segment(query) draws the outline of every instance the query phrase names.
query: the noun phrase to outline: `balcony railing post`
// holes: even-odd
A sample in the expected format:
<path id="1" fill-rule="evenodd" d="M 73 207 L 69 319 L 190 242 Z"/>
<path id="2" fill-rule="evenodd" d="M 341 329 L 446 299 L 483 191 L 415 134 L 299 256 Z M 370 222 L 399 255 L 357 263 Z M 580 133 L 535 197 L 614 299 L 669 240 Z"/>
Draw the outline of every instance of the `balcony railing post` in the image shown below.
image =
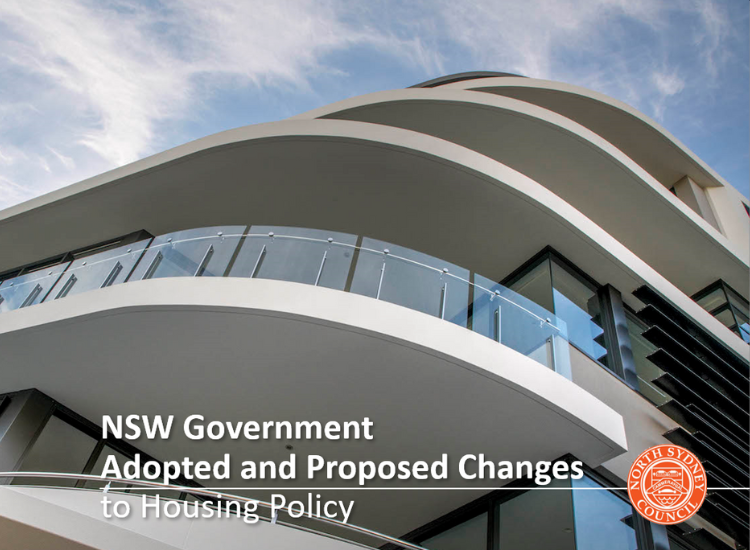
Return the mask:
<path id="1" fill-rule="evenodd" d="M 315 281 L 314 286 L 318 286 L 323 272 L 324 267 L 327 257 L 327 251 L 328 253 L 327 249 L 324 253 Z"/>
<path id="2" fill-rule="evenodd" d="M 384 254 L 383 263 L 381 267 L 381 271 L 377 290 L 376 299 L 380 299 L 382 287 L 386 265 L 386 257 L 389 253 L 389 249 L 384 249 Z"/>
<path id="3" fill-rule="evenodd" d="M 495 328 L 494 333 L 495 339 L 499 344 L 501 341 L 501 309 L 499 304 L 494 313 Z"/>
<path id="4" fill-rule="evenodd" d="M 250 278 L 255 278 L 260 268 L 265 255 L 267 250 L 266 245 L 263 245 L 252 271 L 251 270 Z"/>
<path id="5" fill-rule="evenodd" d="M 196 270 L 194 274 L 195 277 L 202 276 L 206 269 L 210 260 L 214 253 L 214 249 L 213 244 L 210 244 L 203 257 Z"/>

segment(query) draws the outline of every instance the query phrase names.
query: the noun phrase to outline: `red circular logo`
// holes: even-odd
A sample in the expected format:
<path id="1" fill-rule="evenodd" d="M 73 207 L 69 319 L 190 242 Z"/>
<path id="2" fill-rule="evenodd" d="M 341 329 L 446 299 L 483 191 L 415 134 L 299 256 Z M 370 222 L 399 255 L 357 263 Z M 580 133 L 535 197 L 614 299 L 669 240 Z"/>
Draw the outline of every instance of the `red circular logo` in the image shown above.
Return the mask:
<path id="1" fill-rule="evenodd" d="M 695 514 L 703 503 L 707 490 L 705 470 L 696 456 L 685 448 L 674 445 L 660 445 L 652 447 L 645 451 L 635 460 L 628 474 L 628 493 L 632 504 L 641 515 L 651 522 L 666 525 L 681 523 Z"/>

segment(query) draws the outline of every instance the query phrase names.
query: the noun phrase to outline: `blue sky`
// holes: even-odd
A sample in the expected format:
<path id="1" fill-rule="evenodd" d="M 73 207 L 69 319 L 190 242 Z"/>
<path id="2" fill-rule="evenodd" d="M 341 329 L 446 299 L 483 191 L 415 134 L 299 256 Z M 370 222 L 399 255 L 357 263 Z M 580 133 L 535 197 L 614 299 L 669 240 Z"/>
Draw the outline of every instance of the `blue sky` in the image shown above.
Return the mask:
<path id="1" fill-rule="evenodd" d="M 745 195 L 749 196 L 750 4 L 745 0 L 417 0 L 405 2 L 336 0 L 262 1 L 225 0 L 0 0 L 0 209 L 151 154 L 224 129 L 283 118 L 354 95 L 407 86 L 441 75 L 472 70 L 498 70 L 582 85 L 627 102 L 659 121 Z"/>

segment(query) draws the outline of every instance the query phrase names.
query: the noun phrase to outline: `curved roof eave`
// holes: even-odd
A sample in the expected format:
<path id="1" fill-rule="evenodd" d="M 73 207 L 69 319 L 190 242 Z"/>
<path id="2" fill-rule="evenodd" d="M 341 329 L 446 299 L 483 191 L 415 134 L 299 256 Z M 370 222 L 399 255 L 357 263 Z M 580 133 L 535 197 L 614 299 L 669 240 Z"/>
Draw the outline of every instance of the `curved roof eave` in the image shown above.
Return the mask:
<path id="1" fill-rule="evenodd" d="M 429 89 L 406 89 L 372 93 L 347 99 L 291 117 L 289 120 L 306 120 L 318 118 L 334 118 L 336 114 L 355 109 L 394 102 L 411 101 L 453 102 L 471 104 L 515 113 L 536 119 L 554 128 L 568 133 L 591 145 L 621 166 L 651 190 L 659 200 L 665 202 L 687 220 L 704 235 L 737 259 L 744 269 L 750 266 L 750 258 L 747 250 L 735 244 L 669 191 L 644 169 L 624 153 L 602 137 L 578 123 L 564 116 L 539 106 L 512 98 L 487 94 L 470 94 L 463 90 Z"/>
<path id="2" fill-rule="evenodd" d="M 660 124 L 640 111 L 621 101 L 601 93 L 582 87 L 570 84 L 547 80 L 523 77 L 521 78 L 505 77 L 503 78 L 489 78 L 478 81 L 463 81 L 447 84 L 443 87 L 449 88 L 493 93 L 487 89 L 496 88 L 522 88 L 543 90 L 568 94 L 605 105 L 637 120 L 647 128 L 662 135 L 666 144 L 679 150 L 693 167 L 701 172 L 702 177 L 692 177 L 705 186 L 731 186 L 728 182 L 707 164 L 696 155 L 681 141 Z M 609 139 L 607 135 L 603 133 L 604 139 Z M 630 152 L 625 151 L 629 156 L 634 157 Z M 674 182 L 661 182 L 666 185 Z"/>
<path id="3" fill-rule="evenodd" d="M 317 220 L 344 215 L 346 223 L 359 224 L 361 218 L 373 216 L 378 228 L 384 226 L 380 203 L 392 205 L 392 195 L 377 195 L 387 180 L 372 171 L 393 169 L 392 163 L 375 162 L 360 177 L 361 194 L 356 196 L 351 185 L 351 172 L 346 173 L 349 194 L 343 196 L 357 211 L 351 214 L 329 196 L 327 168 L 346 171 L 345 154 L 357 152 L 351 146 L 404 158 L 409 168 L 439 170 L 419 179 L 410 174 L 409 184 L 434 189 L 437 182 L 432 175 L 442 173 L 450 185 L 461 188 L 461 192 L 479 193 L 483 202 L 498 200 L 497 207 L 510 201 L 542 216 L 535 221 L 559 228 L 557 232 L 545 233 L 544 240 L 562 238 L 568 247 L 580 247 L 599 258 L 594 265 L 620 277 L 619 286 L 625 292 L 645 283 L 653 287 L 744 358 L 748 347 L 721 323 L 595 223 L 540 184 L 493 159 L 447 141 L 408 130 L 368 123 L 318 119 L 283 121 L 238 128 L 196 140 L 26 202 L 0 212 L 0 242 L 5 262 L 12 262 L 25 255 L 42 254 L 43 245 L 54 244 L 68 250 L 77 248 L 70 243 L 79 238 L 81 246 L 92 243 L 92 235 L 111 236 L 128 233 L 122 228 L 141 229 L 137 224 L 157 223 L 157 230 L 166 231 L 211 224 L 221 215 L 223 223 L 232 223 L 232 216 L 244 215 L 249 221 L 253 206 L 268 216 L 271 205 L 280 204 L 286 215 L 278 224 L 288 224 L 290 204 L 284 200 L 292 190 L 286 188 L 303 178 L 308 200 L 317 199 L 321 206 L 297 203 L 304 215 L 297 216 L 304 227 L 311 216 Z M 426 231 L 432 239 L 450 223 L 459 228 L 469 223 L 475 211 L 456 212 L 453 220 L 425 218 Z M 403 220 L 404 239 L 411 238 L 408 228 L 415 229 L 414 210 L 424 207 L 424 193 L 421 188 L 402 198 L 409 203 L 398 205 L 413 215 Z M 313 152 L 302 157 L 291 145 L 300 144 L 308 148 L 319 143 L 336 149 L 338 157 L 322 159 L 319 172 L 311 173 L 309 163 L 319 163 Z M 270 170 L 285 177 L 264 187 L 244 185 L 256 170 L 262 180 Z M 449 232 L 441 235 L 440 246 L 452 246 L 454 250 L 467 250 L 466 241 Z M 235 170 L 248 170 L 229 183 L 216 174 L 231 159 Z M 242 196 L 231 202 L 215 194 L 218 183 L 235 188 Z M 474 239 L 487 238 L 480 248 L 489 250 L 498 232 L 471 234 Z M 268 159 L 268 153 L 275 151 L 293 158 L 279 163 Z M 262 146 L 259 159 L 252 159 L 248 148 Z M 68 225 L 66 232 L 59 232 L 60 223 Z M 444 206 L 456 209 L 454 201 Z M 413 247 L 431 253 L 420 245 Z M 15 265 L 0 265 L 3 270 Z M 388 184 L 402 185 L 401 180 Z"/>
<path id="4" fill-rule="evenodd" d="M 516 77 L 523 78 L 523 76 L 514 73 L 510 73 L 489 71 L 471 71 L 442 76 L 410 86 L 408 88 L 432 88 L 442 86 L 453 83 L 486 78 L 511 77 Z"/>

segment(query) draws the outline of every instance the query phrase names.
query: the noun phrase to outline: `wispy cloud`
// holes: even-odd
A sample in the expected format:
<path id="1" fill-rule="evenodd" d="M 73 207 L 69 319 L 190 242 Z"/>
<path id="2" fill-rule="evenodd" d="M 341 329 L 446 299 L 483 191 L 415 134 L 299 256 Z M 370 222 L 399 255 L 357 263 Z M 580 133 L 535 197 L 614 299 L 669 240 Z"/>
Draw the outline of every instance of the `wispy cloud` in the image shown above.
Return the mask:
<path id="1" fill-rule="evenodd" d="M 214 104 L 214 98 L 230 90 L 262 90 L 265 95 L 280 93 L 287 97 L 315 97 L 322 82 L 349 79 L 353 63 L 362 78 L 371 59 L 379 60 L 371 68 L 384 78 L 394 70 L 413 75 L 413 83 L 443 73 L 477 68 L 501 70 L 581 84 L 623 99 L 661 119 L 686 95 L 706 81 L 695 75 L 709 75 L 716 81 L 734 54 L 727 45 L 737 31 L 720 0 L 555 0 L 435 0 L 348 2 L 341 0 L 280 0 L 272 2 L 225 0 L 1 0 L 0 5 L 0 178 L 0 208 L 174 145 L 176 129 L 191 126 L 181 138 L 201 137 L 201 116 L 205 109 L 230 111 L 234 106 Z M 355 56 L 355 61 L 341 62 L 342 55 Z"/>
<path id="2" fill-rule="evenodd" d="M 100 2 L 81 0 L 4 0 L 0 5 L 0 76 L 8 75 L 6 82 L 33 81 L 30 109 L 36 112 L 6 125 L 0 144 L 12 138 L 13 130 L 25 131 L 34 125 L 29 119 L 44 119 L 64 127 L 40 129 L 39 142 L 55 141 L 53 148 L 30 144 L 39 153 L 36 164 L 45 172 L 51 172 L 45 154 L 55 157 L 66 171 L 83 168 L 68 176 L 89 175 L 85 168 L 91 163 L 74 161 L 93 152 L 103 162 L 94 162 L 96 169 L 128 163 L 165 145 L 158 132 L 163 121 L 191 117 L 191 109 L 198 109 L 217 87 L 246 85 L 308 89 L 310 75 L 336 70 L 321 61 L 330 52 L 363 45 L 387 52 L 400 62 L 427 70 L 437 67 L 435 57 L 424 51 L 418 39 L 406 40 L 345 20 L 353 15 L 343 2 L 312 1 L 240 2 L 225 0 L 177 0 L 160 4 L 143 4 L 128 0 Z M 0 110 L 9 108 L 13 98 L 0 93 Z M 0 195 L 0 206 L 14 201 Z"/>

